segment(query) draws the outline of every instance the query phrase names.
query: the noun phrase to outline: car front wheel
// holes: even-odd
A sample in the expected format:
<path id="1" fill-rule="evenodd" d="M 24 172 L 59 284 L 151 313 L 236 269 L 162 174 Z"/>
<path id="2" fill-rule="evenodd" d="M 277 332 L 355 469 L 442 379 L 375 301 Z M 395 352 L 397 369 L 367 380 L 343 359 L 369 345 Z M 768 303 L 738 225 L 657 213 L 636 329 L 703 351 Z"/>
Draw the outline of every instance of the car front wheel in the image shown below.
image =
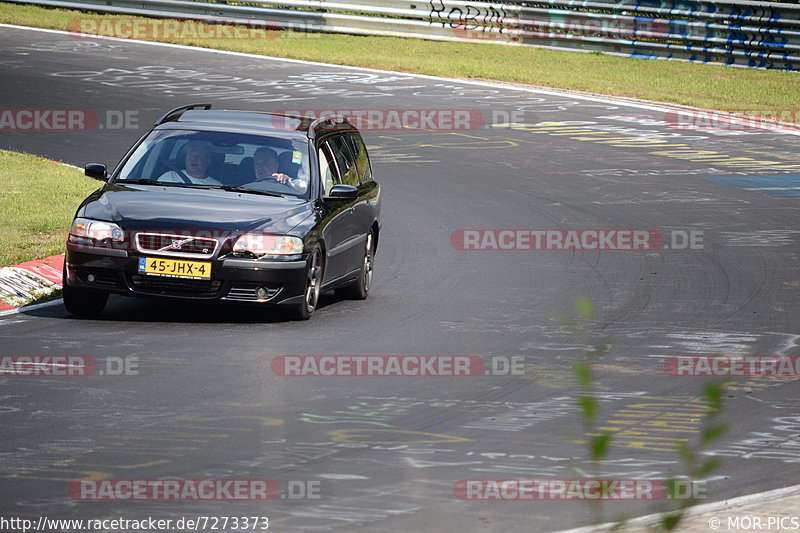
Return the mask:
<path id="1" fill-rule="evenodd" d="M 318 304 L 321 291 L 324 267 L 321 253 L 319 248 L 315 248 L 311 253 L 308 261 L 303 299 L 293 311 L 294 318 L 298 320 L 308 320 L 315 310 Z"/>

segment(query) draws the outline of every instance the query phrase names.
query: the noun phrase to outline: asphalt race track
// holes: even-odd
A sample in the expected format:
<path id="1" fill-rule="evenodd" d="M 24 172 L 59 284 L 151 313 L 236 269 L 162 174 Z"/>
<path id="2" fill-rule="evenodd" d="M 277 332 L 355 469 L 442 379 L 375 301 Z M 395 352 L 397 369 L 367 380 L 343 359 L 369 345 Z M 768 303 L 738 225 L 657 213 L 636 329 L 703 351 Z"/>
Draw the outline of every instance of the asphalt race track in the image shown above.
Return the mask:
<path id="1" fill-rule="evenodd" d="M 800 225 L 800 136 L 755 128 L 679 129 L 671 126 L 668 107 L 543 91 L 537 92 L 333 66 L 266 59 L 2 27 L 0 34 L 0 91 L 3 109 L 86 109 L 98 115 L 99 126 L 83 131 L 0 131 L 0 148 L 30 152 L 76 165 L 99 161 L 112 165 L 161 113 L 180 104 L 210 101 L 216 108 L 372 110 L 386 109 L 467 110 L 485 118 L 475 129 L 366 129 L 364 134 L 383 193 L 383 226 L 371 296 L 364 302 L 340 301 L 331 293 L 308 323 L 283 322 L 279 315 L 248 307 L 222 307 L 113 297 L 99 320 L 72 319 L 60 303 L 0 317 L 0 355 L 78 355 L 95 357 L 107 371 L 83 378 L 0 377 L 0 515 L 8 517 L 171 519 L 202 516 L 267 516 L 274 531 L 555 531 L 591 523 L 590 506 L 580 501 L 464 501 L 453 495 L 456 481 L 472 479 L 663 479 L 684 472 L 673 446 L 697 438 L 705 408 L 700 393 L 706 378 L 669 376 L 664 361 L 682 355 L 800 355 Z M 705 484 L 708 502 L 796 484 L 800 470 L 800 387 L 793 377 L 731 378 L 722 415 L 730 431 L 707 452 L 724 460 Z M 477 355 L 500 372 L 512 361 L 525 361 L 522 374 L 451 377 L 283 377 L 272 371 L 271 362 L 280 355 Z M 69 482 L 84 479 L 162 479 L 274 479 L 283 493 L 272 501 L 84 501 L 68 495 Z M 659 231 L 664 245 L 645 250 L 460 250 L 454 243 L 462 230 L 516 230 L 625 229 Z M 587 327 L 593 343 L 609 341 L 614 345 L 597 370 L 603 427 L 615 434 L 610 456 L 594 466 L 587 463 L 571 365 L 589 346 L 559 326 L 558 314 L 570 314 L 581 295 L 596 303 L 596 315 Z M 605 519 L 641 515 L 660 509 L 666 502 L 614 501 L 604 504 Z M 110 367 L 126 360 L 136 368 L 116 376 Z"/>

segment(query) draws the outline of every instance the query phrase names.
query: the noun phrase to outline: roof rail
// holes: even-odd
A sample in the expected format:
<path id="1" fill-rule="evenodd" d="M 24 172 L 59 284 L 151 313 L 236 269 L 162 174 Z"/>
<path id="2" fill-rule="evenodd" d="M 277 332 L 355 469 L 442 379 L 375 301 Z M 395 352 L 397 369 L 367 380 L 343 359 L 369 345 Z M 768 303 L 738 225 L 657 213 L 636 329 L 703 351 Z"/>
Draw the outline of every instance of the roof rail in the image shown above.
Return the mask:
<path id="1" fill-rule="evenodd" d="M 327 122 L 333 126 L 337 124 L 349 124 L 349 120 L 346 116 L 322 115 L 311 123 L 308 128 L 308 134 L 310 138 L 314 138 L 316 134 L 315 128 L 318 126 Z"/>
<path id="2" fill-rule="evenodd" d="M 155 122 L 153 126 L 157 126 L 169 121 L 173 121 L 178 119 L 184 112 L 190 110 L 200 108 L 207 110 L 211 109 L 212 105 L 205 103 L 199 103 L 197 104 L 191 104 L 178 107 L 168 112 Z"/>

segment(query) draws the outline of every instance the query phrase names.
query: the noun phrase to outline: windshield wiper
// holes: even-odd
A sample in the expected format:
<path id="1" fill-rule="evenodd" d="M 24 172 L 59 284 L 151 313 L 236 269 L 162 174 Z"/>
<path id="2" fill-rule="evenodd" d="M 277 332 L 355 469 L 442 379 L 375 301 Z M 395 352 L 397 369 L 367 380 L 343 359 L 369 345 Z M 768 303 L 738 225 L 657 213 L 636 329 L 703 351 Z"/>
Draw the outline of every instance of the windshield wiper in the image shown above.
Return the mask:
<path id="1" fill-rule="evenodd" d="M 226 191 L 235 192 L 240 192 L 258 194 L 284 198 L 295 198 L 294 196 L 277 193 L 273 192 L 257 190 L 239 186 L 225 185 L 217 187 Z"/>
<path id="2" fill-rule="evenodd" d="M 114 183 L 133 183 L 138 184 L 159 185 L 169 185 L 166 183 L 158 182 L 158 181 L 146 178 L 138 178 L 136 179 L 117 179 Z"/>
<path id="3" fill-rule="evenodd" d="M 128 183 L 152 185 L 179 187 L 184 187 L 200 189 L 207 189 L 215 187 L 211 185 L 195 184 L 189 184 L 181 182 L 164 182 L 146 178 L 138 178 L 136 179 L 118 179 L 113 183 Z"/>

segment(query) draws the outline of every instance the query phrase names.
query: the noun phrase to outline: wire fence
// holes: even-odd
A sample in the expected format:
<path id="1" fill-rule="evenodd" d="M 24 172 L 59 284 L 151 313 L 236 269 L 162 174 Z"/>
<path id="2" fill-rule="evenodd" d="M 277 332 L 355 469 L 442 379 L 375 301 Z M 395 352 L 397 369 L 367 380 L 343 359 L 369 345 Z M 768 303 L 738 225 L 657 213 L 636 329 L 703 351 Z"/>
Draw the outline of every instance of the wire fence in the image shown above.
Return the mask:
<path id="1" fill-rule="evenodd" d="M 552 49 L 601 53 L 649 59 L 668 59 L 754 68 L 794 71 L 800 69 L 800 4 L 784 2 L 749 2 L 738 0 L 648 0 L 608 2 L 601 0 L 492 1 L 479 0 L 270 0 L 263 2 L 209 2 L 185 0 L 11 0 L 18 3 L 164 18 L 190 19 L 213 23 L 261 25 L 265 28 L 364 35 L 373 35 L 544 47 Z"/>

